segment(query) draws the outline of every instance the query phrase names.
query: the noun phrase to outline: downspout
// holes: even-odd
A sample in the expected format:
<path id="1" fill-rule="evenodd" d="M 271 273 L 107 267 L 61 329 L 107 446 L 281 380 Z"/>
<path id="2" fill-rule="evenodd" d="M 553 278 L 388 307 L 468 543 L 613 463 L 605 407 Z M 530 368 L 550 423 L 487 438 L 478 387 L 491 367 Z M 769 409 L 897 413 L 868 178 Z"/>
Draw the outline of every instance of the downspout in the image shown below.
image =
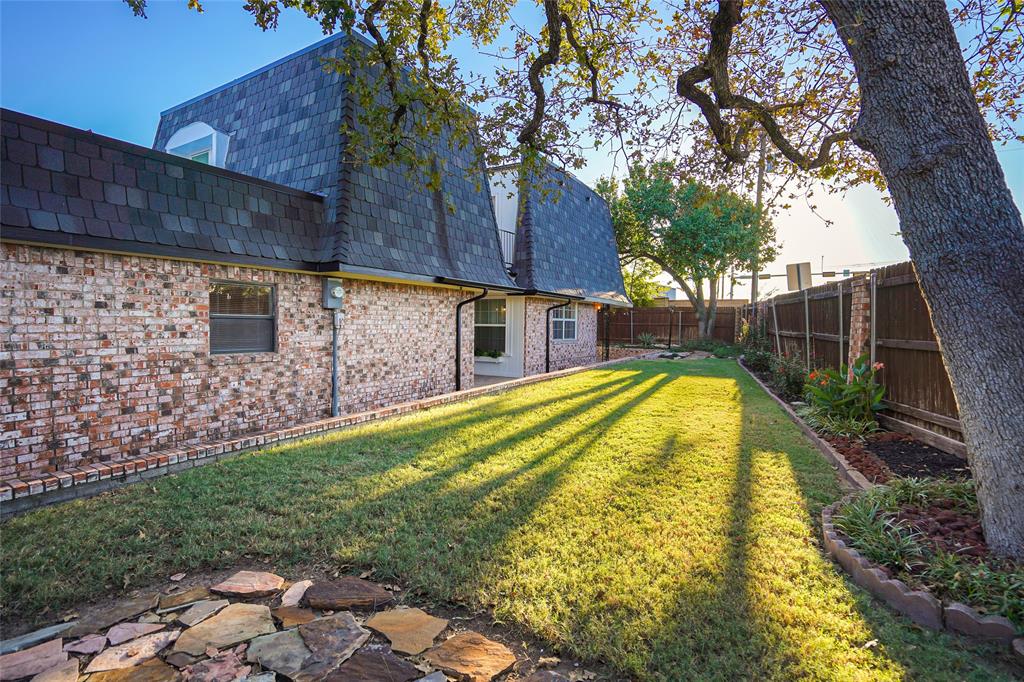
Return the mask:
<path id="1" fill-rule="evenodd" d="M 342 314 L 340 310 L 334 310 L 332 313 L 332 373 L 331 396 L 331 416 L 335 417 L 339 416 L 340 406 L 340 390 L 339 373 L 338 350 L 338 335 L 339 319 Z"/>
<path id="2" fill-rule="evenodd" d="M 550 373 L 550 333 L 551 327 L 550 312 L 558 308 L 568 305 L 572 302 L 572 299 L 566 298 L 564 303 L 560 303 L 547 308 L 545 313 L 546 327 L 546 344 L 545 367 L 545 373 Z"/>
<path id="3" fill-rule="evenodd" d="M 473 303 L 485 297 L 489 292 L 488 288 L 483 287 L 480 294 L 462 301 L 457 304 L 456 311 L 456 326 L 455 375 L 455 390 L 460 392 L 462 383 L 461 350 L 461 341 L 462 331 L 461 310 L 466 304 Z"/>

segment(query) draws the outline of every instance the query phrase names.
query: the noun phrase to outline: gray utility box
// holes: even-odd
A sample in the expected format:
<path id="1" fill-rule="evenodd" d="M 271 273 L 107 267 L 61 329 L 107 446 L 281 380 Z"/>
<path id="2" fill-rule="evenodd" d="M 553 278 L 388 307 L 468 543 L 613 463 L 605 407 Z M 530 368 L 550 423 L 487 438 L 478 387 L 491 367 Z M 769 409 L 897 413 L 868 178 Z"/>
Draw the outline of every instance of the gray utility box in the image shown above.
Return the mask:
<path id="1" fill-rule="evenodd" d="M 329 278 L 323 278 L 323 307 L 327 309 L 338 309 L 342 308 L 344 293 L 343 281 L 339 279 Z"/>

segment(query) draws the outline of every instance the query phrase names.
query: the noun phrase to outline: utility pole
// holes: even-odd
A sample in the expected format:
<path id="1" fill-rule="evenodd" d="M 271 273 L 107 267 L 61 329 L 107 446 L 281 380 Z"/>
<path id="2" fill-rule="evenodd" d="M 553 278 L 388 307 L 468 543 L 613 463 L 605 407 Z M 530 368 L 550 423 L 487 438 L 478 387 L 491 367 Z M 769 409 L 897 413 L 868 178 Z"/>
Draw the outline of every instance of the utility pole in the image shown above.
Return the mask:
<path id="1" fill-rule="evenodd" d="M 762 131 L 759 136 L 759 150 L 758 171 L 756 187 L 756 208 L 758 213 L 759 225 L 762 218 L 761 214 L 763 206 L 763 202 L 762 198 L 765 168 L 765 153 L 766 145 L 764 132 Z M 751 286 L 751 295 L 752 315 L 756 317 L 756 306 L 758 294 L 758 273 L 759 265 L 755 256 L 753 267 Z"/>

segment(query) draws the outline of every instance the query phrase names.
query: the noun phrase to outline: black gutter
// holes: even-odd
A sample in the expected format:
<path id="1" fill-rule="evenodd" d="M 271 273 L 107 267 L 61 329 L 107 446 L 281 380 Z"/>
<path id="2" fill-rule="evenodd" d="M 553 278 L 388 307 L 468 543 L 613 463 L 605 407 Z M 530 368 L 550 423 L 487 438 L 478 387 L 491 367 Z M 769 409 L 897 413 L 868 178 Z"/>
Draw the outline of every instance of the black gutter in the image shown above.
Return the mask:
<path id="1" fill-rule="evenodd" d="M 456 286 L 472 288 L 480 288 L 497 291 L 510 292 L 518 294 L 527 291 L 519 287 L 502 285 L 495 285 L 490 283 L 478 282 L 440 276 L 436 276 L 432 278 L 435 283 Z"/>
<path id="2" fill-rule="evenodd" d="M 456 308 L 456 325 L 455 382 L 455 391 L 461 391 L 461 385 L 462 369 L 461 366 L 461 333 L 462 329 L 461 312 L 462 308 L 467 304 L 483 299 L 489 292 L 488 287 L 482 287 L 482 292 L 475 296 L 459 302 Z"/>
<path id="3" fill-rule="evenodd" d="M 568 305 L 572 302 L 571 298 L 567 296 L 564 303 L 562 303 L 548 307 L 545 314 L 546 322 L 546 343 L 545 366 L 545 373 L 550 373 L 550 333 L 551 327 L 550 312 L 555 309 Z"/>

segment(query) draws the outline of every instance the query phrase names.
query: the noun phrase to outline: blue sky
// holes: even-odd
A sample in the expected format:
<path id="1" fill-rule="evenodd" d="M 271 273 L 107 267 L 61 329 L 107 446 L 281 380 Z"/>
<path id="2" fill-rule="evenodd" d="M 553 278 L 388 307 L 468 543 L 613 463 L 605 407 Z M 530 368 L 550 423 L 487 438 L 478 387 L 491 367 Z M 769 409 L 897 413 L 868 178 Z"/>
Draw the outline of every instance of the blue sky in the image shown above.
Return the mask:
<path id="1" fill-rule="evenodd" d="M 0 105 L 9 108 L 147 146 L 151 145 L 161 111 L 323 38 L 318 24 L 294 12 L 284 14 L 279 30 L 264 33 L 254 26 L 239 0 L 205 0 L 203 15 L 187 10 L 185 0 L 151 0 L 148 20 L 137 19 L 120 0 L 66 2 L 0 0 Z M 818 212 L 836 222 L 829 229 L 805 206 L 797 206 L 775 220 L 782 246 L 778 260 L 766 270 L 783 273 L 787 262 L 811 261 L 816 272 L 823 260 L 826 268 L 906 259 L 907 253 L 899 237 L 896 215 L 873 189 L 859 188 L 843 196 L 818 196 Z M 1013 142 L 999 155 L 1018 204 L 1024 194 L 1024 147 Z M 579 176 L 589 184 L 611 171 L 611 160 L 595 151 Z M 746 295 L 746 287 L 739 287 L 736 296 Z M 769 288 L 781 285 L 784 280 L 773 280 Z M 458 54 L 464 63 L 474 55 Z"/>

